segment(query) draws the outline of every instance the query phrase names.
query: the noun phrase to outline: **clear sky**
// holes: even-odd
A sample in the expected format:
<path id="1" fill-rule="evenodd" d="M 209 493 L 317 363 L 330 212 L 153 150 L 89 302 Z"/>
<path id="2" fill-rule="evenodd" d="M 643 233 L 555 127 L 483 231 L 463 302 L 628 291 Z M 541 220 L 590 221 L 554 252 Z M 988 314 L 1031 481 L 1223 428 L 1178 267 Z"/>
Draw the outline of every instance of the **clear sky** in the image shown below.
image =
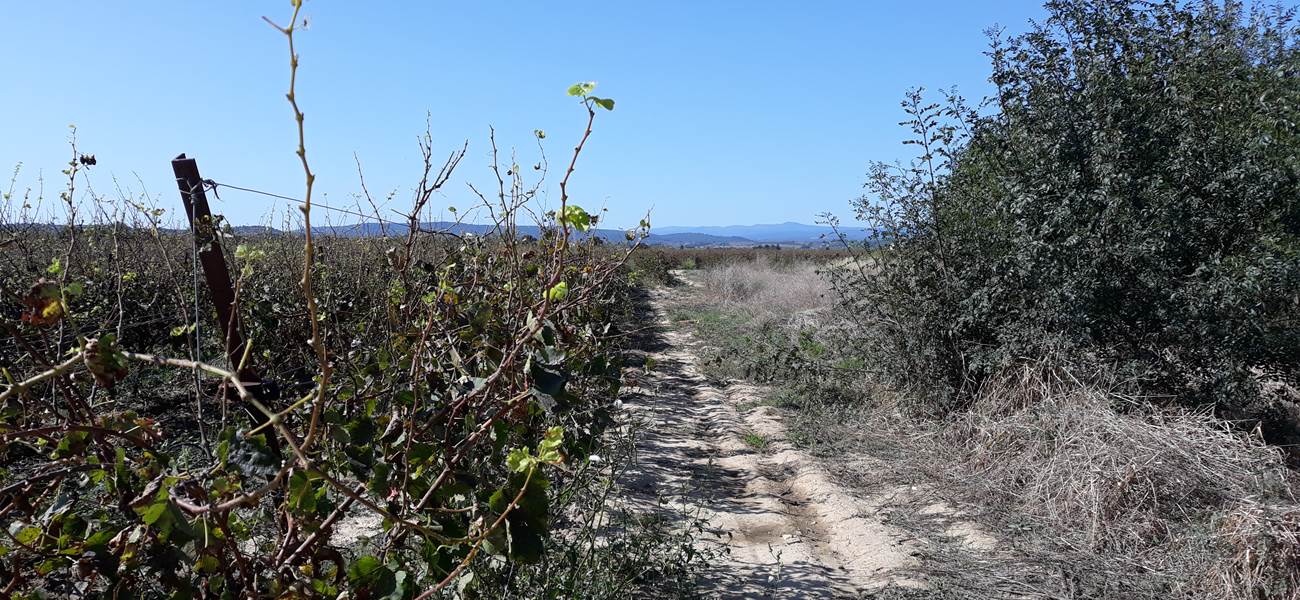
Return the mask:
<path id="1" fill-rule="evenodd" d="M 634 225 L 646 210 L 659 225 L 720 225 L 798 221 L 811 223 L 822 210 L 849 216 L 849 201 L 859 195 L 868 161 L 906 157 L 898 103 L 907 87 L 956 87 L 971 99 L 988 93 L 985 28 L 999 24 L 1016 33 L 1044 12 L 1034 1 L 834 2 L 677 1 L 607 2 L 365 2 L 309 0 L 303 10 L 310 27 L 299 35 L 299 100 L 306 115 L 309 154 L 327 203 L 345 205 L 359 188 L 353 153 L 361 159 L 372 196 L 397 191 L 392 207 L 401 209 L 418 177 L 418 140 L 429 113 L 436 153 L 443 154 L 469 140 L 469 154 L 439 203 L 464 208 L 472 203 L 466 183 L 489 184 L 487 130 L 494 125 L 501 147 L 518 147 L 521 165 L 536 162 L 532 130 L 542 128 L 552 168 L 550 203 L 557 203 L 558 167 L 580 134 L 585 113 L 563 91 L 579 79 L 599 82 L 597 94 L 617 100 L 615 112 L 601 115 L 570 189 L 576 201 L 589 209 L 608 206 L 610 226 Z M 113 176 L 136 193 L 144 186 L 162 207 L 180 207 L 168 160 L 182 151 L 197 159 L 204 177 L 296 196 L 302 192 L 291 112 L 284 98 L 289 63 L 284 38 L 259 19 L 263 14 L 283 22 L 291 12 L 290 2 L 12 2 L 0 8 L 0 163 L 6 170 L 21 161 L 20 189 L 45 174 L 47 197 L 55 197 L 68 155 L 67 126 L 77 124 L 79 148 L 98 158 L 92 181 L 100 193 L 113 190 Z M 277 200 L 224 192 L 215 209 L 236 223 L 262 223 Z"/>

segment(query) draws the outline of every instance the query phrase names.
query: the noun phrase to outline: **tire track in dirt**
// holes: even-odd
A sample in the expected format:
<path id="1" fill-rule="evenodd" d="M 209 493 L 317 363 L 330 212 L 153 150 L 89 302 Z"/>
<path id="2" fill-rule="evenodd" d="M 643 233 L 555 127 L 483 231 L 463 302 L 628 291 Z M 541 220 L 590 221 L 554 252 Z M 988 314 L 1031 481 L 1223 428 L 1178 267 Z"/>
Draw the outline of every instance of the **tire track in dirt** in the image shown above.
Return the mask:
<path id="1" fill-rule="evenodd" d="M 763 398 L 763 389 L 742 383 L 720 388 L 709 383 L 699 370 L 689 334 L 671 326 L 665 313 L 666 290 L 651 293 L 651 301 L 661 333 L 648 355 L 654 366 L 641 380 L 640 389 L 625 402 L 631 416 L 645 424 L 637 446 L 638 460 L 623 485 L 647 507 L 662 499 L 672 510 L 699 515 L 707 523 L 704 547 L 726 551 L 704 583 L 708 596 L 722 598 L 860 598 L 887 586 L 923 587 L 903 574 L 917 568 L 915 538 L 885 523 L 879 511 L 880 501 L 858 498 L 835 484 L 815 459 L 790 444 L 775 409 L 762 407 L 743 412 L 737 406 Z M 743 440 L 748 432 L 767 442 L 757 449 Z"/>

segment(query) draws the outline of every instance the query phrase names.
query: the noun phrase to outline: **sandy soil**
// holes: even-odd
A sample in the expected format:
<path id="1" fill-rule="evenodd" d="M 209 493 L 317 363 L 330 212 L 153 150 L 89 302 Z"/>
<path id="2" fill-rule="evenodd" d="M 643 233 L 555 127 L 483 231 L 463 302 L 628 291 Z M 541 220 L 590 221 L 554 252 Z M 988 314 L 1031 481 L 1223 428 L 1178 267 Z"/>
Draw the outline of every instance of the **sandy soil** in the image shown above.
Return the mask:
<path id="1" fill-rule="evenodd" d="M 660 329 L 658 343 L 648 353 L 653 365 L 627 404 L 628 410 L 646 424 L 638 445 L 638 462 L 626 484 L 631 494 L 665 499 L 679 510 L 702 517 L 710 534 L 703 543 L 726 552 L 706 583 L 706 594 L 720 598 L 862 598 L 887 586 L 924 587 L 925 583 L 911 578 L 917 567 L 918 541 L 911 534 L 886 524 L 881 509 L 907 490 L 849 491 L 836 484 L 816 460 L 787 441 L 778 410 L 763 405 L 741 410 L 766 396 L 764 389 L 740 382 L 717 388 L 701 374 L 692 351 L 691 334 L 668 323 L 664 308 L 668 292 L 659 290 L 651 298 Z M 956 518 L 951 534 L 975 546 L 991 546 L 995 540 Z M 929 510 L 947 514 L 948 507 L 935 504 Z"/>

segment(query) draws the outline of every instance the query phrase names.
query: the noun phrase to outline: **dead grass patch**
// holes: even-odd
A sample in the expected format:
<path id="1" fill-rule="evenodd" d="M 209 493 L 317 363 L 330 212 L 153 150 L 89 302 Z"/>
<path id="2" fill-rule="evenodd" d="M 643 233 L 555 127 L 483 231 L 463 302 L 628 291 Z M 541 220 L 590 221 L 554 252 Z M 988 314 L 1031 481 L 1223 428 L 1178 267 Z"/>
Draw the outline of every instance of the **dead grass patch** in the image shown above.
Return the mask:
<path id="1" fill-rule="evenodd" d="M 1297 598 L 1300 563 L 1300 507 L 1295 502 L 1296 479 L 1277 448 L 1266 445 L 1259 435 L 1241 432 L 1209 414 L 1157 408 L 1117 392 L 1105 384 L 1085 384 L 1060 371 L 1034 364 L 987 385 L 975 405 L 936 436 L 944 447 L 955 448 L 955 463 L 964 480 L 981 488 L 987 494 L 1051 525 L 1067 542 L 1088 553 L 1111 555 L 1140 569 L 1162 572 L 1183 591 L 1207 598 Z"/>
<path id="2" fill-rule="evenodd" d="M 1264 598 L 1295 600 L 1300 597 L 1300 508 L 1293 504 L 1266 504 L 1244 501 L 1221 519 L 1217 532 L 1231 553 L 1212 564 L 1201 584 L 1205 596 L 1236 600 L 1253 600 Z"/>
<path id="3" fill-rule="evenodd" d="M 728 263 L 701 272 L 701 282 L 705 291 L 705 300 L 715 305 L 729 305 L 741 308 L 752 314 L 789 316 L 802 312 L 821 309 L 829 305 L 829 287 L 818 272 L 818 266 L 808 263 L 777 265 L 760 256 L 754 260 Z"/>

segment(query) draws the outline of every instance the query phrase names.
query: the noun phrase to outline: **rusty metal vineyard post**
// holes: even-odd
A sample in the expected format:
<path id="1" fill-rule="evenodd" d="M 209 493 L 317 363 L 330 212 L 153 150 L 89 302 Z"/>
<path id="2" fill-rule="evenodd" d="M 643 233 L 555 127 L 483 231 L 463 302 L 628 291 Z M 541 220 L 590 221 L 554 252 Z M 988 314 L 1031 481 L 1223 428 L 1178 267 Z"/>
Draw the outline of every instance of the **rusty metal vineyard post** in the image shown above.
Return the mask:
<path id="1" fill-rule="evenodd" d="M 235 300 L 235 294 L 230 274 L 207 200 L 203 180 L 199 173 L 196 160 L 181 154 L 171 162 L 183 204 L 197 243 L 198 258 L 215 307 L 231 371 L 236 371 L 240 381 L 260 400 L 267 400 L 272 388 L 264 384 L 257 371 L 248 366 L 241 366 L 245 345 Z M 249 406 L 248 411 L 259 424 L 264 423 L 267 418 Z M 272 435 L 267 440 L 273 444 L 278 440 Z"/>

